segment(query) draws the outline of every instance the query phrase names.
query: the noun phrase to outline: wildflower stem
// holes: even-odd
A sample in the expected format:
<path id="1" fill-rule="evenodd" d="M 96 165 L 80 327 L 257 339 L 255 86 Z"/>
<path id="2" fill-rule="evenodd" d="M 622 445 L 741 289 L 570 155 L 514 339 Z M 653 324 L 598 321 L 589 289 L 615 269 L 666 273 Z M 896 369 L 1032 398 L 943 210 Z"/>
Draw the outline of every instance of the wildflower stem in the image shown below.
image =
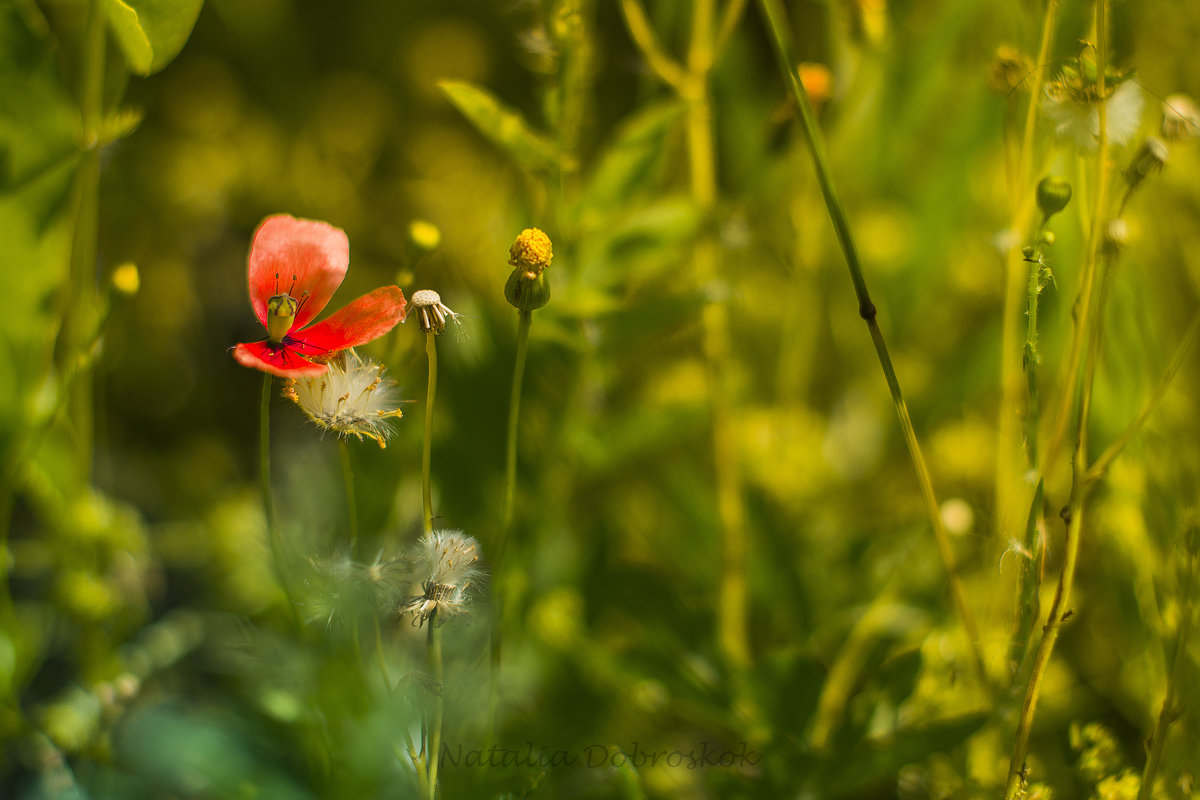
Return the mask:
<path id="1" fill-rule="evenodd" d="M 270 471 L 270 403 L 273 392 L 273 377 L 268 373 L 264 373 L 260 418 L 260 487 L 266 523 L 268 543 L 271 555 L 273 568 L 277 579 L 287 599 L 290 612 L 295 623 L 300 627 L 300 622 L 283 558 L 283 544 L 279 534 L 271 486 Z"/>
<path id="2" fill-rule="evenodd" d="M 98 133 L 102 118 L 107 26 L 103 7 L 99 0 L 91 0 L 88 7 L 80 76 L 80 111 L 86 146 L 76 177 L 76 216 L 70 263 L 70 282 L 63 324 L 65 335 L 63 374 L 68 373 L 83 362 L 90 340 L 98 298 L 96 284 L 100 175 L 100 158 Z M 76 463 L 85 482 L 90 480 L 92 469 L 94 425 L 94 384 L 88 368 L 81 369 L 68 389 L 71 394 L 71 418 L 76 447 Z"/>
<path id="3" fill-rule="evenodd" d="M 516 352 L 511 390 L 508 422 L 507 426 L 505 472 L 506 479 L 502 521 L 502 540 L 493 563 L 498 565 L 514 520 L 517 471 L 518 433 L 523 377 L 526 361 L 529 337 L 532 321 L 532 311 L 520 311 L 516 345 Z"/>
<path id="4" fill-rule="evenodd" d="M 431 800 L 435 800 L 437 792 L 437 778 L 444 711 L 444 677 L 441 628 L 435 611 L 430 617 L 428 623 L 428 646 L 427 655 L 430 674 L 436 683 L 433 699 L 433 711 L 426 755 L 428 771 L 427 797 Z"/>
<path id="5" fill-rule="evenodd" d="M 358 533 L 356 497 L 352 465 L 348 445 L 345 439 L 339 439 L 339 449 L 344 481 L 347 509 L 348 523 L 348 535 L 350 558 L 355 558 Z"/>
<path id="6" fill-rule="evenodd" d="M 518 433 L 523 377 L 527 356 L 529 335 L 532 323 L 532 311 L 518 311 L 519 318 L 506 440 L 505 478 L 505 490 L 500 540 L 493 558 L 493 573 L 498 584 L 503 581 L 503 559 L 514 520 L 517 470 Z M 490 748 L 494 738 L 499 700 L 499 687 L 503 624 L 503 604 L 499 598 L 492 603 L 491 611 L 490 666 L 489 680 L 488 733 L 487 744 Z"/>
<path id="7" fill-rule="evenodd" d="M 1028 742 L 1041 686 L 1064 619 L 1070 612 L 1066 610 L 1073 587 L 1084 517 L 1084 507 L 1089 486 L 1086 480 L 1087 466 L 1087 437 L 1092 391 L 1102 334 L 1100 319 L 1107 290 L 1111 256 L 1107 258 L 1097 303 L 1092 303 L 1091 297 L 1099 244 L 1103 229 L 1107 182 L 1106 177 L 1108 143 L 1105 104 L 1101 101 L 1098 105 L 1099 125 L 1099 143 L 1097 165 L 1097 190 L 1094 200 L 1090 235 L 1080 294 L 1076 301 L 1074 342 L 1081 342 L 1086 331 L 1089 335 L 1086 361 L 1080 387 L 1075 429 L 1076 439 L 1072 462 L 1072 480 L 1068 505 L 1065 514 L 1067 533 L 1064 559 L 1056 591 L 1036 654 L 1017 725 L 1004 796 L 1005 800 L 1012 800 L 1020 795 L 1024 779 Z M 1097 48 L 1097 95 L 1105 98 L 1105 67 L 1107 60 L 1106 0 L 1097 0 L 1095 13 Z M 1069 409 L 1076 384 L 1077 357 L 1073 351 L 1068 367 L 1063 409 Z M 1051 465 L 1057 443 L 1053 439 L 1043 464 L 1043 475 Z"/>
<path id="8" fill-rule="evenodd" d="M 925 502 L 939 552 L 947 576 L 953 602 L 969 642 L 976 672 L 983 687 L 991 686 L 981 651 L 978 627 L 968 604 L 951 545 L 943 523 L 930 476 L 884 339 L 876 318 L 876 309 L 870 298 L 847 216 L 835 189 L 827 158 L 808 95 L 791 65 L 793 61 L 788 51 L 783 12 L 778 0 L 760 0 L 779 65 L 798 107 L 802 129 L 830 217 L 843 252 L 859 304 L 859 313 L 866 323 L 885 377 Z"/>
<path id="9" fill-rule="evenodd" d="M 1001 345 L 1001 400 L 997 428 L 996 510 L 1001 525 L 1017 524 L 1016 508 L 1024 508 L 1020 501 L 1027 484 L 1020 478 L 1026 471 L 1020 464 L 1023 380 L 1021 373 L 1021 355 L 1023 344 L 1020 329 L 1022 299 L 1026 285 L 1026 272 L 1019 245 L 1009 249 L 1006 265 L 1006 284 Z M 1032 185 L 1032 172 L 1035 161 L 1034 144 L 1038 111 L 1053 46 L 1060 0 L 1048 0 L 1043 19 L 1041 40 L 1029 89 L 1030 97 L 1025 116 L 1016 179 L 1011 188 L 1011 231 L 1022 236 L 1031 225 L 1035 198 Z M 1028 422 L 1030 412 L 1026 409 L 1023 415 Z"/>
<path id="10" fill-rule="evenodd" d="M 1180 604 L 1180 619 L 1176 636 L 1176 651 L 1168 678 L 1163 704 L 1150 740 L 1150 750 L 1144 768 L 1137 800 L 1148 800 L 1151 796 L 1154 778 L 1161 760 L 1163 750 L 1169 728 L 1178 717 L 1182 709 L 1176 707 L 1178 691 L 1187 661 L 1186 657 L 1188 641 L 1194 613 L 1192 597 L 1196 574 L 1196 552 L 1190 551 L 1188 557 L 1187 577 Z"/>
<path id="11" fill-rule="evenodd" d="M 426 349 L 428 364 L 428 374 L 422 466 L 422 476 L 424 523 L 424 532 L 428 534 L 433 532 L 433 517 L 431 483 L 431 458 L 434 404 L 436 394 L 437 368 L 436 334 L 429 330 L 426 334 Z"/>

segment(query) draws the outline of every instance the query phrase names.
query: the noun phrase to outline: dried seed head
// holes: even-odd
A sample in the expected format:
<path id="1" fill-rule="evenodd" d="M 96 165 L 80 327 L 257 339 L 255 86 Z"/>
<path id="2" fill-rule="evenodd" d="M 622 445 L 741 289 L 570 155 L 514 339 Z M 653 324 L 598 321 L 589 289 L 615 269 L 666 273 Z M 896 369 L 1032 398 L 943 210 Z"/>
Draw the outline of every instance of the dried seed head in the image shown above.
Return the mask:
<path id="1" fill-rule="evenodd" d="M 402 417 L 394 382 L 384 377 L 383 366 L 369 359 L 362 360 L 352 348 L 340 353 L 330 362 L 328 372 L 314 377 L 289 379 L 282 393 L 297 404 L 309 419 L 323 429 L 344 438 L 353 435 L 361 441 L 364 437 L 374 440 L 383 449 L 391 432 L 391 420 Z"/>
<path id="2" fill-rule="evenodd" d="M 1148 137 L 1134 156 L 1129 165 L 1123 173 L 1130 193 L 1136 190 L 1147 177 L 1163 168 L 1169 156 L 1169 150 L 1164 142 L 1154 137 Z"/>
<path id="3" fill-rule="evenodd" d="M 1163 106 L 1162 135 L 1168 140 L 1178 140 L 1197 137 L 1200 133 L 1200 111 L 1192 98 L 1184 94 L 1173 94 L 1164 99 Z"/>
<path id="4" fill-rule="evenodd" d="M 484 574 L 479 565 L 479 544 L 474 538 L 457 531 L 436 531 L 424 535 L 417 543 L 411 558 L 414 568 L 414 577 L 418 582 L 415 595 L 401 605 L 400 614 L 412 614 L 413 624 L 419 627 L 432 618 L 436 624 L 467 612 L 471 598 Z"/>
<path id="5" fill-rule="evenodd" d="M 540 275 L 543 270 L 550 266 L 553 258 L 552 243 L 547 234 L 537 228 L 529 228 L 522 231 L 518 236 L 511 247 L 509 264 L 528 273 L 530 278 Z"/>
<path id="6" fill-rule="evenodd" d="M 439 294 L 432 290 L 419 290 L 412 295 L 409 302 L 410 309 L 417 312 L 422 332 L 428 333 L 441 334 L 445 329 L 447 321 L 458 322 L 460 317 L 442 302 Z"/>

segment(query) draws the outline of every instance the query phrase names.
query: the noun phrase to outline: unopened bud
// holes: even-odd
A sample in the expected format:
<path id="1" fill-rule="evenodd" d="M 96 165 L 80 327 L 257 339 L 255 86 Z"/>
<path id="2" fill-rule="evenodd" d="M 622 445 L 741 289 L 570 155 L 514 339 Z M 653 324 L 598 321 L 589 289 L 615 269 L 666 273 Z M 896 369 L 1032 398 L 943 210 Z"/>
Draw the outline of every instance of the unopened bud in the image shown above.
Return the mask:
<path id="1" fill-rule="evenodd" d="M 510 275 L 505 286 L 505 297 L 510 304 L 522 312 L 532 311 L 543 307 L 549 302 L 551 295 L 550 285 L 544 274 L 536 273 L 532 278 L 530 273 L 522 269 L 514 269 Z"/>
<path id="2" fill-rule="evenodd" d="M 1059 176 L 1048 176 L 1039 182 L 1037 188 L 1037 204 L 1046 220 L 1065 208 L 1071 199 L 1072 191 L 1070 183 L 1065 179 Z"/>
<path id="3" fill-rule="evenodd" d="M 1025 78 L 1033 72 L 1034 68 L 1032 60 L 1027 56 L 1023 55 L 1018 49 L 1010 45 L 1001 45 L 997 50 L 987 76 L 987 84 L 989 89 L 998 94 L 1006 96 L 1024 84 Z"/>

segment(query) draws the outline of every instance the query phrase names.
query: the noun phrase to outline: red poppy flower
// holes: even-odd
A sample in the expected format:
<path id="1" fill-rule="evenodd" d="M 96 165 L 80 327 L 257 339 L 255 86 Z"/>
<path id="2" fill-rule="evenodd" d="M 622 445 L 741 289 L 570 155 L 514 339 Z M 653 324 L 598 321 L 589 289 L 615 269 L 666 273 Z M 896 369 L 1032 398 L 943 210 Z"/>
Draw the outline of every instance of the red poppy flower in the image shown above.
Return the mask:
<path id="1" fill-rule="evenodd" d="M 398 286 L 381 287 L 359 298 L 319 323 L 304 327 L 323 310 L 342 281 L 349 263 L 349 243 L 345 232 L 324 222 L 298 219 L 286 214 L 265 218 L 254 234 L 249 257 L 249 293 L 254 312 L 268 331 L 265 340 L 235 346 L 233 354 L 240 364 L 282 377 L 303 377 L 324 373 L 328 367 L 322 362 L 332 353 L 366 343 L 387 333 L 405 317 L 406 300 Z"/>

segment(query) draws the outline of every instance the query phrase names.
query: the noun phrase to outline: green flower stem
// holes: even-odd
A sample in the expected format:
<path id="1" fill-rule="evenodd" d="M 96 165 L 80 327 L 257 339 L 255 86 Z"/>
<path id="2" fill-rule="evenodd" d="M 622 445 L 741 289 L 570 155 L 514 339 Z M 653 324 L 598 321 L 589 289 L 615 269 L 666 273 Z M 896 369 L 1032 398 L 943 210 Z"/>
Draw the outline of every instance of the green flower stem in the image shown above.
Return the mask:
<path id="1" fill-rule="evenodd" d="M 1022 476 L 1028 471 L 1020 463 L 1022 417 L 1028 420 L 1028 410 L 1022 410 L 1025 392 L 1021 372 L 1021 355 L 1023 343 L 1020 331 L 1022 301 L 1026 286 L 1025 267 L 1019 247 L 1013 247 L 1008 255 L 1001 346 L 1001 404 L 998 417 L 996 491 L 996 510 L 1002 525 L 1014 524 L 1017 519 L 1016 509 L 1021 508 L 1027 485 Z M 1034 145 L 1039 103 L 1051 58 L 1060 0 L 1048 0 L 1043 18 L 1041 42 L 1029 86 L 1030 98 L 1026 111 L 1016 178 L 1010 189 L 1011 229 L 1023 233 L 1030 227 L 1035 204 L 1032 175 L 1035 158 Z"/>
<path id="2" fill-rule="evenodd" d="M 441 628 L 435 614 L 428 620 L 428 644 L 427 655 L 429 672 L 436 684 L 433 700 L 433 709 L 428 740 L 428 749 L 426 754 L 428 773 L 428 783 L 426 788 L 428 800 L 435 800 L 437 793 L 438 770 L 444 712 L 444 677 Z"/>
<path id="3" fill-rule="evenodd" d="M 100 177 L 99 129 L 102 121 L 107 28 L 103 7 L 99 0 L 91 0 L 88 7 L 80 74 L 80 107 L 85 150 L 76 177 L 76 222 L 70 262 L 70 281 L 64 321 L 66 346 L 62 373 L 67 373 L 83 361 L 90 342 L 98 300 L 96 281 Z M 69 389 L 71 395 L 70 416 L 74 430 L 77 463 L 84 481 L 90 481 L 92 469 L 94 426 L 94 387 L 90 368 L 79 370 Z"/>
<path id="4" fill-rule="evenodd" d="M 1099 143 L 1097 163 L 1097 189 L 1093 207 L 1091 230 L 1080 295 L 1076 302 L 1074 342 L 1081 342 L 1086 330 L 1090 335 L 1076 418 L 1076 441 L 1072 461 L 1072 482 L 1066 515 L 1067 535 L 1063 565 L 1056 591 L 1036 654 L 1017 725 L 1004 796 L 1005 800 L 1013 800 L 1020 795 L 1024 779 L 1028 743 L 1041 686 L 1070 601 L 1078 558 L 1087 492 L 1087 433 L 1093 384 L 1103 328 L 1098 322 L 1107 292 L 1107 273 L 1112 264 L 1106 263 L 1099 301 L 1092 303 L 1093 284 L 1099 244 L 1103 232 L 1108 182 L 1106 176 L 1108 145 L 1106 109 L 1103 102 L 1098 105 L 1099 127 Z M 1106 0 L 1096 2 L 1097 74 L 1097 94 L 1105 97 L 1105 65 L 1107 61 Z M 1073 398 L 1078 360 L 1076 345 L 1068 362 L 1067 384 L 1063 393 L 1065 404 Z M 1053 464 L 1054 451 L 1059 445 L 1053 439 L 1043 462 L 1043 475 Z"/>
<path id="5" fill-rule="evenodd" d="M 1137 800 L 1150 800 L 1154 778 L 1158 768 L 1169 729 L 1182 711 L 1182 707 L 1177 707 L 1177 697 L 1187 660 L 1186 654 L 1190 630 L 1195 612 L 1192 603 L 1192 592 L 1195 584 L 1196 554 L 1193 550 L 1189 555 L 1187 579 L 1181 598 L 1180 620 L 1176 637 L 1176 651 L 1168 678 L 1163 704 L 1150 740 L 1150 749 L 1144 768 Z"/>
<path id="6" fill-rule="evenodd" d="M 502 538 L 494 561 L 497 565 L 503 553 L 514 520 L 517 474 L 518 431 L 523 378 L 527 355 L 529 335 L 532 322 L 532 311 L 520 311 L 516 345 L 516 352 L 510 398 L 509 414 L 507 426 L 505 467 L 505 489 L 502 520 Z"/>
<path id="7" fill-rule="evenodd" d="M 355 486 L 351 461 L 348 444 L 345 439 L 339 439 L 339 448 L 346 498 L 348 522 L 348 537 L 350 557 L 355 558 L 358 534 L 357 511 Z"/>
<path id="8" fill-rule="evenodd" d="M 269 373 L 264 373 L 260 415 L 260 487 L 267 529 L 268 544 L 276 577 L 287 599 L 289 610 L 298 629 L 302 627 L 286 567 L 282 540 L 278 530 L 270 476 L 270 404 L 273 392 L 273 379 Z"/>
<path id="9" fill-rule="evenodd" d="M 515 361 L 511 388 L 506 440 L 505 475 L 505 489 L 500 538 L 493 557 L 493 570 L 497 583 L 503 581 L 503 560 L 514 521 L 517 473 L 518 434 L 523 378 L 527 358 L 528 344 L 533 315 L 533 311 L 519 311 Z M 487 747 L 493 744 L 498 712 L 504 608 L 498 597 L 491 606 L 490 667 L 489 678 Z"/>
<path id="10" fill-rule="evenodd" d="M 931 522 L 940 556 L 947 574 L 953 602 L 968 639 L 979 680 L 986 688 L 991 686 L 981 651 L 978 627 L 969 606 L 947 533 L 944 527 L 929 472 L 924 459 L 881 331 L 876 318 L 876 309 L 869 296 L 847 215 L 835 190 L 824 147 L 807 94 L 796 73 L 786 43 L 783 11 L 777 0 L 760 0 L 780 68 L 798 105 L 805 140 L 813 161 L 818 182 L 846 261 L 859 304 L 859 312 L 866 323 L 891 395 Z"/>
<path id="11" fill-rule="evenodd" d="M 433 533 L 433 516 L 431 482 L 431 459 L 434 403 L 436 394 L 437 368 L 436 334 L 431 331 L 426 333 L 426 349 L 428 364 L 428 374 L 422 466 L 422 473 L 424 528 L 424 533 Z"/>

